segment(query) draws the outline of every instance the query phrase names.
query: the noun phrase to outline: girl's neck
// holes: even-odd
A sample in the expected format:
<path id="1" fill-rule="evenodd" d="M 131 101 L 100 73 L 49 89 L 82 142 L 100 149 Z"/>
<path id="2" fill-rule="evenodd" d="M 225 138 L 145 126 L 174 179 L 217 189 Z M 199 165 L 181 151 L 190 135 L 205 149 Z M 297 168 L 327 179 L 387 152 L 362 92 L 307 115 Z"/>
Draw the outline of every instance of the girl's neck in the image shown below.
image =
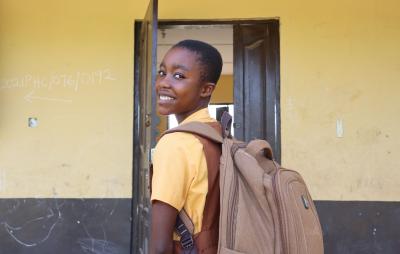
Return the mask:
<path id="1" fill-rule="evenodd" d="M 202 109 L 207 108 L 208 105 L 202 105 L 198 107 L 197 107 L 194 109 L 190 111 L 183 113 L 179 114 L 175 114 L 176 120 L 177 118 L 178 124 L 179 124 L 189 117 L 189 116 Z"/>

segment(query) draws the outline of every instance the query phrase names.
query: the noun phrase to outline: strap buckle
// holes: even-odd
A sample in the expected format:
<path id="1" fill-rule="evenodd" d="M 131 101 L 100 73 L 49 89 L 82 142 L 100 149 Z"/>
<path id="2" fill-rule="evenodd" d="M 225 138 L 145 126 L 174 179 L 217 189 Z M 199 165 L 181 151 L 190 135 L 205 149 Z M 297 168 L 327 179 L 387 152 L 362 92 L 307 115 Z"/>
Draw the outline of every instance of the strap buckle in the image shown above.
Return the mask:
<path id="1" fill-rule="evenodd" d="M 192 250 L 194 247 L 194 241 L 193 237 L 183 222 L 178 215 L 177 219 L 176 226 L 175 228 L 179 236 L 181 237 L 180 242 L 181 245 L 184 250 Z"/>
<path id="2" fill-rule="evenodd" d="M 192 249 L 194 246 L 194 241 L 192 236 L 190 235 L 187 236 L 189 237 L 181 237 L 181 241 L 180 241 L 183 248 L 184 249 Z"/>

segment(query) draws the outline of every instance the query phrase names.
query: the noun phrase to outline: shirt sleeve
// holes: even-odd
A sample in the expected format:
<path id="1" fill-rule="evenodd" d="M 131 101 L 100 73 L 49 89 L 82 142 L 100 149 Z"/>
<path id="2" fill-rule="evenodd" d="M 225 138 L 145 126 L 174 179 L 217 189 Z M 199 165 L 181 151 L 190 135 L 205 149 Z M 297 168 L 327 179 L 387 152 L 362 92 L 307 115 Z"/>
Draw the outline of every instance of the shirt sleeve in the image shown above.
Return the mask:
<path id="1" fill-rule="evenodd" d="M 166 203 L 174 207 L 179 211 L 183 208 L 191 185 L 197 173 L 199 162 L 196 161 L 198 156 L 190 156 L 194 153 L 202 153 L 202 144 L 193 135 L 185 133 L 172 133 L 162 137 L 156 147 L 153 160 L 153 167 L 152 190 L 151 200 L 158 200 Z"/>

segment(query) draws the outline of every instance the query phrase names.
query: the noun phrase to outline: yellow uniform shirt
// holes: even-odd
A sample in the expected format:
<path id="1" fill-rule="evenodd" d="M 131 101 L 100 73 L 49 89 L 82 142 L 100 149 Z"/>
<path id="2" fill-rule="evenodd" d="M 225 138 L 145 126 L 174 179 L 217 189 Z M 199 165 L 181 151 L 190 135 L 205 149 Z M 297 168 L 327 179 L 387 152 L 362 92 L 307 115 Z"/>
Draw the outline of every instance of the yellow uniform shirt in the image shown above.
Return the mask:
<path id="1" fill-rule="evenodd" d="M 208 187 L 208 175 L 206 159 L 201 142 L 192 134 L 180 132 L 176 132 L 165 135 L 161 138 L 156 146 L 153 159 L 153 167 L 152 190 L 151 200 L 158 200 L 166 203 L 174 207 L 179 211 L 184 209 L 192 220 L 195 227 L 194 234 L 200 232 Z M 210 117 L 207 107 L 194 113 L 185 119 L 181 124 L 194 121 L 205 122 L 215 122 L 216 120 Z M 174 240 L 178 239 L 174 233 Z"/>

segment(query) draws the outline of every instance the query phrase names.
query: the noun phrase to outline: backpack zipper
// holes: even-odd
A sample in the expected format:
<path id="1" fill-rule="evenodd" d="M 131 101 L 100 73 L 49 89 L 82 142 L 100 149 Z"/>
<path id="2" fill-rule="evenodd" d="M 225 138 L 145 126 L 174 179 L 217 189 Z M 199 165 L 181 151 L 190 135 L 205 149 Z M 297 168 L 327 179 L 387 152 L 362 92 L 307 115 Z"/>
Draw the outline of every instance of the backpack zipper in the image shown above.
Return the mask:
<path id="1" fill-rule="evenodd" d="M 238 200 L 238 187 L 239 189 L 238 182 L 238 177 L 237 166 L 234 159 L 235 152 L 242 146 L 246 144 L 236 144 L 236 148 L 232 150 L 231 151 L 231 155 L 233 166 L 233 181 L 231 189 L 231 197 L 228 204 L 228 208 L 230 209 L 230 215 L 231 221 L 232 222 L 227 225 L 227 231 L 226 233 L 229 238 L 227 238 L 227 247 L 233 249 L 234 249 L 235 241 L 236 233 L 235 235 L 236 229 L 236 222 L 238 207 L 237 208 Z"/>
<path id="2" fill-rule="evenodd" d="M 229 208 L 230 206 L 230 214 L 231 222 L 227 228 L 227 235 L 229 235 L 230 236 L 229 241 L 227 244 L 229 248 L 234 249 L 235 241 L 236 222 L 237 214 L 238 191 L 238 178 L 236 170 L 234 169 L 233 175 L 234 173 L 233 189 L 232 198 L 230 203 L 232 204 L 228 205 Z"/>
<path id="3" fill-rule="evenodd" d="M 278 194 L 278 190 L 279 174 L 281 170 L 277 164 L 273 161 L 277 169 L 276 173 L 273 176 L 273 181 L 272 181 L 274 189 L 274 196 L 277 204 L 278 216 L 279 223 L 280 229 L 280 234 L 282 245 L 282 250 L 284 254 L 288 253 L 287 252 L 285 244 L 286 242 L 286 237 L 283 232 L 284 232 L 283 217 L 282 219 L 283 215 L 281 212 L 281 201 Z"/>

